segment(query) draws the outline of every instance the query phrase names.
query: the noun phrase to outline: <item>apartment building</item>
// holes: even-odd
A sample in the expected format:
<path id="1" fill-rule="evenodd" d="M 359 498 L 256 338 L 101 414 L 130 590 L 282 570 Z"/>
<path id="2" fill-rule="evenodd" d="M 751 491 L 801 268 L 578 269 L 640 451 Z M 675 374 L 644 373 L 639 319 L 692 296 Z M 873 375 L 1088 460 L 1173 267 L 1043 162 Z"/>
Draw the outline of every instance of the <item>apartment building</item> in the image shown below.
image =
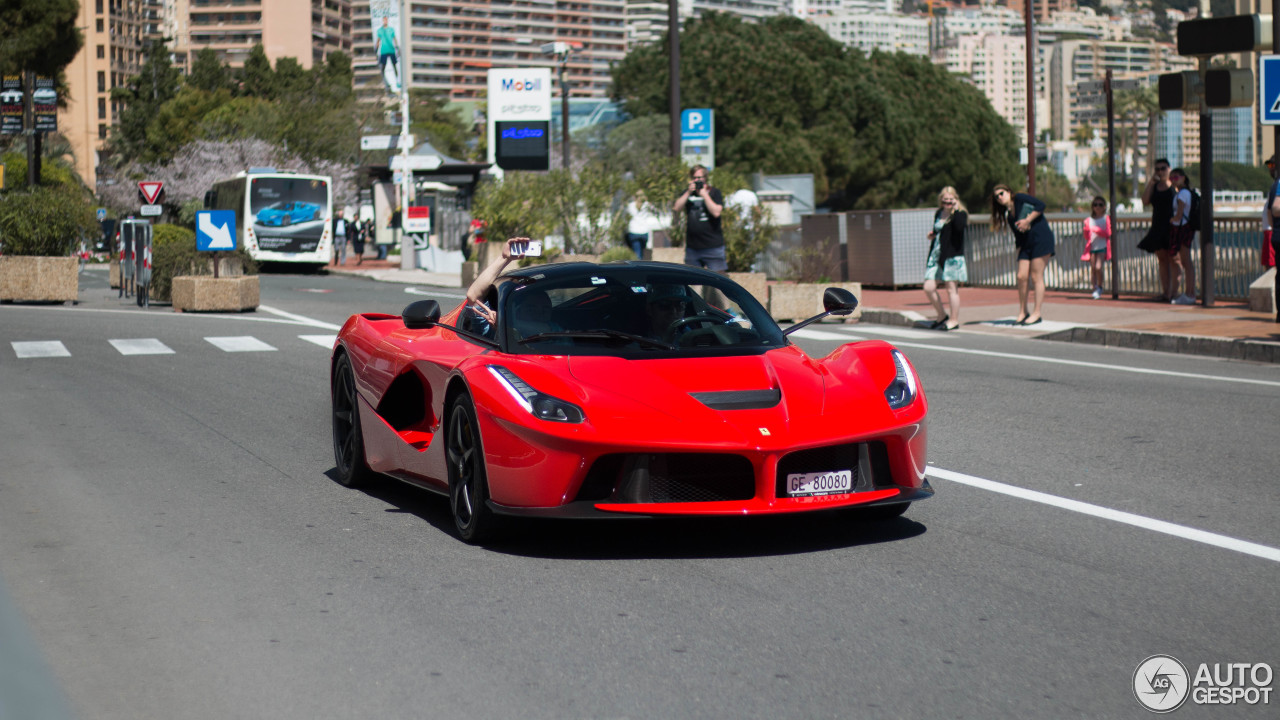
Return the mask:
<path id="1" fill-rule="evenodd" d="M 65 71 L 67 86 L 66 106 L 58 112 L 59 131 L 73 148 L 76 170 L 90 187 L 95 185 L 98 152 L 123 107 L 111 99 L 111 89 L 126 85 L 129 78 L 138 73 L 148 38 L 158 30 L 156 22 L 159 0 L 82 0 L 77 24 L 84 34 L 84 47 Z"/>
<path id="2" fill-rule="evenodd" d="M 91 188 L 95 185 L 98 154 L 123 107 L 111 98 L 111 89 L 125 86 L 131 76 L 137 75 L 152 42 L 163 39 L 169 48 L 171 62 L 183 72 L 190 67 L 190 58 L 203 47 L 213 48 L 227 64 L 241 66 L 255 44 L 262 43 L 270 60 L 293 56 L 306 68 L 323 62 L 329 53 L 341 50 L 351 55 L 351 0 L 82 0 L 78 22 L 86 40 L 83 49 L 66 69 L 68 92 L 65 109 L 59 112 L 59 129 L 73 149 L 77 171 Z"/>
<path id="3" fill-rule="evenodd" d="M 930 21 L 927 17 L 903 15 L 899 13 L 867 12 L 866 3 L 855 0 L 842 6 L 824 10 L 820 14 L 811 12 L 808 19 L 834 39 L 845 45 L 856 48 L 869 55 L 874 49 L 890 53 L 898 52 L 927 57 L 930 51 Z"/>
<path id="4" fill-rule="evenodd" d="M 283 57 L 294 57 L 305 69 L 322 64 L 330 53 L 340 51 L 352 56 L 352 0 L 152 0 L 163 4 L 161 23 L 176 65 L 189 69 L 191 57 L 204 48 L 212 48 L 224 63 L 237 67 L 241 66 L 254 46 L 260 42 L 272 63 Z"/>
<path id="5" fill-rule="evenodd" d="M 553 0 L 416 0 L 401 7 L 408 9 L 410 39 L 401 52 L 400 69 L 410 88 L 428 89 L 455 101 L 477 101 L 486 94 L 489 67 L 557 67 L 557 60 L 541 51 L 543 43 L 569 42 L 575 46 L 566 64 L 566 80 L 572 97 L 606 97 L 610 81 L 610 66 L 625 56 L 624 0 L 576 0 L 570 3 Z M 388 97 L 381 78 L 373 42 L 373 27 L 368 0 L 353 0 L 353 50 L 356 94 L 365 99 Z M 559 97 L 558 86 L 552 90 Z"/>
<path id="6" fill-rule="evenodd" d="M 688 18 L 698 17 L 707 12 L 720 12 L 737 16 L 754 21 L 777 15 L 793 14 L 808 17 L 804 8 L 809 5 L 811 13 L 813 4 L 823 0 L 806 0 L 802 3 L 794 4 L 789 0 L 678 0 L 678 12 L 681 23 Z M 666 0 L 625 0 L 625 21 L 628 37 L 628 47 L 647 44 L 660 40 L 668 29 L 669 7 Z"/>
<path id="7" fill-rule="evenodd" d="M 1081 120 L 1081 114 L 1098 107 L 1096 100 L 1080 96 L 1075 89 L 1080 82 L 1103 79 L 1107 70 L 1111 70 L 1114 79 L 1138 78 L 1146 83 L 1153 74 L 1173 72 L 1195 68 L 1194 59 L 1178 56 L 1174 45 L 1154 41 L 1114 42 L 1091 40 L 1063 40 L 1054 44 L 1052 58 L 1049 64 L 1049 79 L 1051 115 L 1049 125 L 1055 139 L 1068 139 L 1081 124 L 1099 126 L 1098 120 Z M 1146 147 L 1145 128 L 1140 137 L 1140 146 Z"/>

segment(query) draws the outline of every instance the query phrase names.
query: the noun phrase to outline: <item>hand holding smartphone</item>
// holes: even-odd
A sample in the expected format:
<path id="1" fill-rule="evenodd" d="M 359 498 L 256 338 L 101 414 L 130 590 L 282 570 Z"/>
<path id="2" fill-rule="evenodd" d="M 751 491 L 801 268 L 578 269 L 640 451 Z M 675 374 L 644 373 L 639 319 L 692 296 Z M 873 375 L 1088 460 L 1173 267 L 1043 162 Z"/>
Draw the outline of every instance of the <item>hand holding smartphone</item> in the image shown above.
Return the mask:
<path id="1" fill-rule="evenodd" d="M 540 257 L 542 254 L 542 241 L 520 240 L 511 242 L 511 253 L 513 257 Z"/>

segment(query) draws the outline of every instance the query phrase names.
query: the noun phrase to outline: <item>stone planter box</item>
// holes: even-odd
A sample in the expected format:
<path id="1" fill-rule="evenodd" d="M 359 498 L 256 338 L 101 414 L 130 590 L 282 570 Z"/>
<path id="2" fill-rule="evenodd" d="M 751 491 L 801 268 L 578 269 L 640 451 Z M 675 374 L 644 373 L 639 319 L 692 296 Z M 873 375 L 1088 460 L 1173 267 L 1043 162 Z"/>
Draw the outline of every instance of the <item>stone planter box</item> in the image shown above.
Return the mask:
<path id="1" fill-rule="evenodd" d="M 740 272 L 729 272 L 728 277 L 750 292 L 763 307 L 769 308 L 769 288 L 766 273 Z"/>
<path id="2" fill-rule="evenodd" d="M 862 313 L 861 300 L 861 283 L 848 282 L 844 283 L 814 283 L 774 284 L 769 286 L 769 301 L 768 306 L 770 313 L 775 320 L 798 322 L 825 311 L 822 302 L 824 290 L 828 287 L 841 287 L 850 291 L 859 301 L 859 306 L 851 315 L 830 317 L 832 321 L 846 321 L 860 318 Z"/>
<path id="3" fill-rule="evenodd" d="M 174 311 L 239 311 L 255 309 L 259 303 L 259 281 L 256 275 L 246 276 L 224 277 L 214 278 L 210 276 L 182 276 L 174 277 L 171 292 Z"/>
<path id="4" fill-rule="evenodd" d="M 645 260 L 678 264 L 684 264 L 685 250 L 683 247 L 649 247 L 645 249 Z"/>
<path id="5" fill-rule="evenodd" d="M 109 264 L 109 287 L 112 289 L 118 289 L 121 285 L 121 268 L 119 260 L 111 260 Z"/>
<path id="6" fill-rule="evenodd" d="M 0 259 L 0 301 L 78 302 L 78 284 L 79 262 L 76 257 L 4 256 Z"/>

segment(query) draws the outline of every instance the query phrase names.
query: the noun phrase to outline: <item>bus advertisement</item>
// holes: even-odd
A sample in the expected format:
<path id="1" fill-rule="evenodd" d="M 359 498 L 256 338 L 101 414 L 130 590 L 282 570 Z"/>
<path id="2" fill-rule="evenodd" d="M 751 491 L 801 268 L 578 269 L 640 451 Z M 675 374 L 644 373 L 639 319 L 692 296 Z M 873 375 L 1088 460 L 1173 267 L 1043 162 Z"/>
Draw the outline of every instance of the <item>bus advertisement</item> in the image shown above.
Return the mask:
<path id="1" fill-rule="evenodd" d="M 237 214 L 237 235 L 239 242 L 255 260 L 262 262 L 285 262 L 324 265 L 331 261 L 333 244 L 331 225 L 332 187 L 331 177 L 269 171 L 248 171 L 217 183 L 206 197 L 206 208 L 235 210 Z"/>

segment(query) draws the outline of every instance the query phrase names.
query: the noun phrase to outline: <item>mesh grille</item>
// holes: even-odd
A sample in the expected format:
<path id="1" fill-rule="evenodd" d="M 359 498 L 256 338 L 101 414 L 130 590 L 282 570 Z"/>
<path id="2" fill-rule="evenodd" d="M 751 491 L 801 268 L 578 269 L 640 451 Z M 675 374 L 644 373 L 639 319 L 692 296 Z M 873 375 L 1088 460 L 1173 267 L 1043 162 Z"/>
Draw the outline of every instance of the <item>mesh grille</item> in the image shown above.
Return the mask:
<path id="1" fill-rule="evenodd" d="M 754 468 L 746 458 L 734 455 L 688 453 L 608 455 L 597 460 L 588 475 L 588 479 L 577 497 L 584 500 L 604 499 L 606 482 L 610 489 L 606 495 L 611 502 L 652 503 L 705 502 L 751 499 L 755 494 Z"/>
<path id="2" fill-rule="evenodd" d="M 859 472 L 860 444 L 845 444 L 818 448 L 791 453 L 785 456 L 779 461 L 776 478 L 776 491 L 778 497 L 786 497 L 786 478 L 788 474 L 822 472 L 841 470 L 852 470 L 852 484 L 855 491 L 861 489 L 862 479 Z"/>

